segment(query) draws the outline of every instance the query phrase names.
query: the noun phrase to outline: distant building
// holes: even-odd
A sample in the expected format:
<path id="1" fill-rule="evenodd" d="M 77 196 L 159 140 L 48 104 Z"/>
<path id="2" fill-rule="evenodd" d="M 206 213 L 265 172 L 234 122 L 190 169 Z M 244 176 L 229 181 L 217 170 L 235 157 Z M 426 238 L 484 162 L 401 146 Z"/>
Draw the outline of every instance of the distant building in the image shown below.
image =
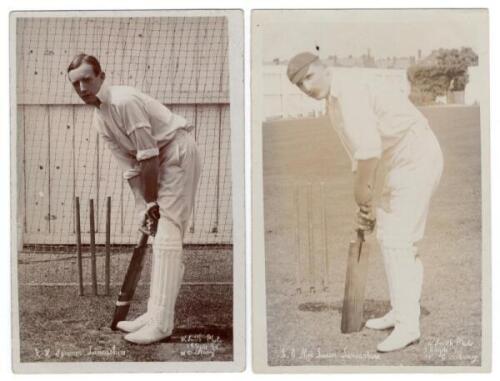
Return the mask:
<path id="1" fill-rule="evenodd" d="M 339 58 L 337 61 L 337 65 L 335 66 L 348 67 L 363 67 L 363 58 L 361 57 L 355 57 L 351 55 L 347 56 L 349 57 Z"/>
<path id="2" fill-rule="evenodd" d="M 406 69 L 411 65 L 415 64 L 416 60 L 414 56 L 408 57 L 388 57 L 380 59 L 375 60 L 375 65 L 377 68 L 396 69 Z"/>
<path id="3" fill-rule="evenodd" d="M 371 53 L 370 49 L 368 49 L 366 54 L 357 57 L 352 55 L 345 57 L 340 57 L 336 55 L 331 55 L 323 59 L 323 60 L 327 66 L 344 67 L 358 67 L 371 68 L 394 69 L 406 69 L 410 66 L 418 62 L 422 59 L 422 51 L 418 49 L 417 57 L 413 56 L 405 57 L 395 57 L 375 58 Z M 265 62 L 263 63 L 267 65 L 282 65 L 286 66 L 288 63 L 288 59 L 275 58 L 271 61 Z"/>

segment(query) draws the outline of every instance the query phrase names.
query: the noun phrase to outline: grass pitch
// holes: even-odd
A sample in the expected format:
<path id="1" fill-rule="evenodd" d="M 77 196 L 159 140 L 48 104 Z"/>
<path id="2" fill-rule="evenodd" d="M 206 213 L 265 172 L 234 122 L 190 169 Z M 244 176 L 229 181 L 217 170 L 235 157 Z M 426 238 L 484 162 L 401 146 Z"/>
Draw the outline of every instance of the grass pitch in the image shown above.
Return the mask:
<path id="1" fill-rule="evenodd" d="M 19 294 L 20 352 L 21 362 L 86 362 L 159 361 L 231 361 L 233 357 L 233 332 L 232 249 L 207 250 L 185 250 L 186 275 L 176 305 L 175 328 L 171 337 L 159 343 L 143 346 L 129 344 L 123 338 L 123 333 L 110 329 L 115 303 L 130 255 L 114 255 L 111 263 L 123 271 L 112 271 L 111 296 L 103 296 L 103 284 L 98 285 L 99 296 L 91 296 L 90 284 L 85 284 L 85 296 L 79 297 L 77 283 L 65 284 L 76 279 L 75 260 L 73 254 L 23 254 L 19 266 Z M 142 281 L 137 289 L 128 319 L 132 319 L 145 312 L 149 289 L 149 254 Z M 86 270 L 84 279 L 90 279 Z M 43 285 L 44 281 L 53 285 Z M 98 266 L 101 275 L 102 266 Z"/>
<path id="2" fill-rule="evenodd" d="M 419 252 L 425 267 L 422 298 L 421 339 L 419 344 L 394 353 L 378 354 L 375 346 L 386 337 L 390 331 L 380 332 L 364 329 L 358 333 L 343 335 L 340 331 L 341 308 L 344 288 L 348 244 L 353 237 L 354 220 L 356 208 L 352 193 L 352 176 L 348 159 L 335 133 L 326 118 L 274 121 L 263 125 L 264 203 L 266 266 L 268 356 L 270 365 L 426 365 L 439 366 L 450 365 L 479 366 L 481 362 L 482 305 L 481 168 L 479 107 L 430 107 L 422 109 L 441 144 L 444 156 L 444 171 L 440 186 L 432 201 L 425 237 L 419 245 Z M 294 186 L 309 181 L 314 183 L 325 182 L 326 200 L 324 207 L 328 222 L 329 282 L 327 292 L 296 294 Z M 368 239 L 371 249 L 364 319 L 379 316 L 389 310 L 387 285 L 382 259 L 376 240 L 372 236 Z"/>

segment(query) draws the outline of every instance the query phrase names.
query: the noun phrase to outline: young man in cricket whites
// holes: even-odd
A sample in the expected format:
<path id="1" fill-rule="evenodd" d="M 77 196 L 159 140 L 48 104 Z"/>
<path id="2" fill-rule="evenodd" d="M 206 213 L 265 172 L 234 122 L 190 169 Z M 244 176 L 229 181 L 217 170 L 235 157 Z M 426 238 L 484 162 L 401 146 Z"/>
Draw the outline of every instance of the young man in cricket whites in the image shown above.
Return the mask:
<path id="1" fill-rule="evenodd" d="M 359 208 L 357 218 L 359 227 L 368 233 L 372 231 L 377 220 L 377 237 L 383 255 L 392 308 L 385 316 L 367 321 L 366 327 L 379 330 L 394 328 L 389 336 L 376 347 L 379 352 L 387 352 L 398 350 L 418 341 L 420 334 L 419 320 L 420 314 L 420 299 L 423 276 L 423 266 L 417 252 L 416 243 L 423 238 L 430 200 L 441 178 L 443 162 L 440 146 L 426 119 L 404 94 L 382 78 L 377 78 L 367 73 L 343 74 L 339 76 L 312 53 L 304 52 L 293 57 L 288 63 L 287 77 L 307 95 L 318 100 L 325 99 L 329 118 L 352 162 L 354 174 L 354 198 Z M 376 170 L 381 161 L 388 168 L 379 206 L 375 209 L 373 196 Z"/>
<path id="2" fill-rule="evenodd" d="M 137 210 L 142 210 L 142 230 L 147 229 L 150 235 L 154 236 L 150 291 L 146 313 L 132 321 L 121 321 L 117 327 L 126 333 L 125 340 L 138 344 L 147 344 L 159 341 L 171 335 L 174 324 L 174 310 L 184 271 L 182 260 L 182 242 L 193 207 L 195 194 L 200 174 L 201 162 L 195 142 L 188 133 L 190 127 L 184 118 L 173 113 L 158 101 L 128 86 L 110 86 L 105 81 L 105 74 L 96 58 L 82 53 L 76 56 L 68 67 L 68 77 L 75 91 L 86 104 L 95 106 L 94 123 L 100 137 L 106 144 L 124 171 L 123 176 L 128 182 L 135 197 Z"/>

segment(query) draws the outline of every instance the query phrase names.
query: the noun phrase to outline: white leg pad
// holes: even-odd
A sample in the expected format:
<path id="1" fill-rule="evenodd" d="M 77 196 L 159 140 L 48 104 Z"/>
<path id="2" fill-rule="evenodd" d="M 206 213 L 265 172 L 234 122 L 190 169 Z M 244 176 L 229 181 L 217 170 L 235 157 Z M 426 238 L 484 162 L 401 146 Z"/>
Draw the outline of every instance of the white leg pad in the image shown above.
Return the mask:
<path id="1" fill-rule="evenodd" d="M 390 263 L 389 252 L 388 250 L 382 250 L 383 257 L 384 261 L 384 267 L 385 269 L 388 286 L 389 293 L 391 306 L 391 309 L 395 307 L 393 307 L 394 301 L 394 292 L 393 288 L 394 288 L 391 271 Z M 383 244 L 381 244 L 382 249 L 383 248 Z"/>
<path id="2" fill-rule="evenodd" d="M 416 250 L 414 246 L 393 248 L 385 246 L 383 249 L 388 260 L 389 277 L 392 290 L 392 303 L 395 314 L 396 321 L 396 325 L 400 324 L 414 331 L 419 331 L 420 304 L 419 303 L 422 284 L 422 279 L 423 269 L 420 259 L 416 257 Z"/>
<path id="3" fill-rule="evenodd" d="M 377 350 L 381 352 L 388 352 L 402 349 L 411 344 L 417 342 L 420 337 L 420 328 L 419 324 L 420 312 L 420 297 L 422 282 L 423 269 L 421 261 L 416 255 L 416 249 L 412 244 L 405 247 L 390 247 L 384 246 L 383 249 L 388 260 L 388 267 L 392 285 L 392 303 L 395 321 L 395 328 L 387 338 L 377 346 Z"/>
<path id="4" fill-rule="evenodd" d="M 389 250 L 382 250 L 384 265 L 388 286 L 391 308 L 385 315 L 378 318 L 369 319 L 365 324 L 366 328 L 377 330 L 383 330 L 394 327 L 396 322 L 394 310 L 394 299 L 393 282 L 392 278 L 389 254 Z M 380 247 L 383 248 L 383 241 L 379 238 Z"/>
<path id="5" fill-rule="evenodd" d="M 180 228 L 168 219 L 163 218 L 159 220 L 158 231 L 153 243 L 153 254 L 154 258 L 153 263 L 150 299 L 148 303 L 148 310 L 152 323 L 159 329 L 164 332 L 169 332 L 173 331 L 175 305 L 182 281 L 184 270 L 184 266 L 182 262 L 182 241 Z"/>

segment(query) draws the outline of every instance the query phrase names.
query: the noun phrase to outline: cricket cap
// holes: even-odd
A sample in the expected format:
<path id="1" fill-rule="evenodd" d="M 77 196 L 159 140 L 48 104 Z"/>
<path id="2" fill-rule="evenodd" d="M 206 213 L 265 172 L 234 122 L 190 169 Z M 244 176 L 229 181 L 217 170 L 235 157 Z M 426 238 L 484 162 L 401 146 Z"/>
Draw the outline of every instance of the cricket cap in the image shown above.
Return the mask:
<path id="1" fill-rule="evenodd" d="M 291 58 L 288 64 L 287 73 L 288 78 L 293 84 L 297 84 L 301 80 L 304 78 L 307 73 L 310 64 L 314 62 L 319 59 L 319 57 L 309 52 L 303 52 L 298 54 Z"/>

